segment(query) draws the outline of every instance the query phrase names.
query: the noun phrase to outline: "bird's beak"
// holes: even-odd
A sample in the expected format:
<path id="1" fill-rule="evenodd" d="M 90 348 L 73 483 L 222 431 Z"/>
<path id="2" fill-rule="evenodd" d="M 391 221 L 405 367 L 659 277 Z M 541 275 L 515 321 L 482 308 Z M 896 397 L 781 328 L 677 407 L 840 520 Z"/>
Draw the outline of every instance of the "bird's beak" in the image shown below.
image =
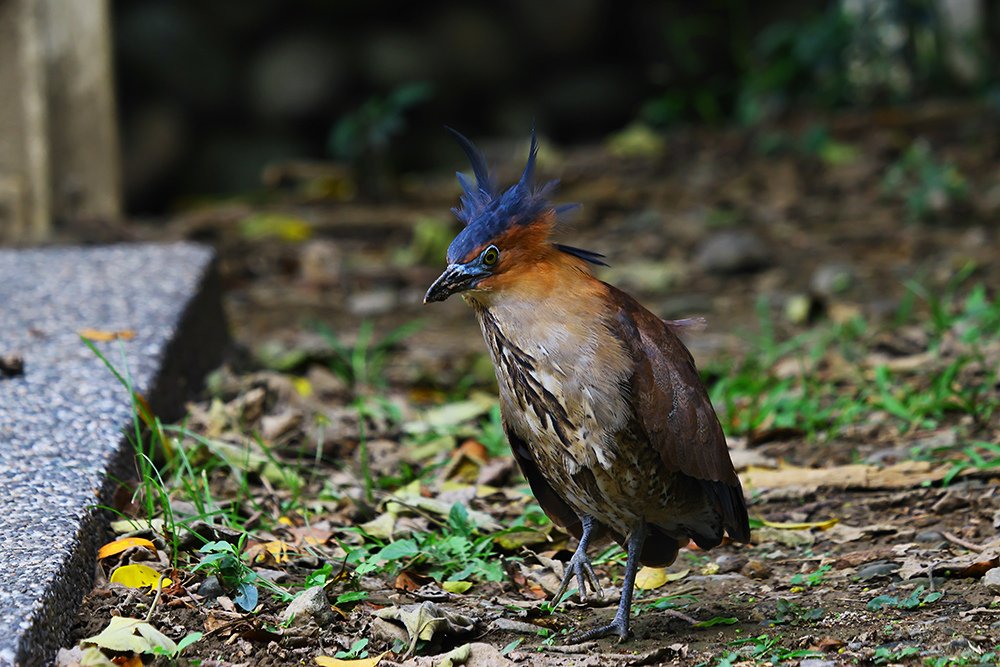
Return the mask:
<path id="1" fill-rule="evenodd" d="M 430 287 L 424 297 L 424 303 L 443 301 L 453 294 L 470 289 L 479 278 L 483 277 L 483 272 L 467 265 L 454 263 L 449 265 Z"/>

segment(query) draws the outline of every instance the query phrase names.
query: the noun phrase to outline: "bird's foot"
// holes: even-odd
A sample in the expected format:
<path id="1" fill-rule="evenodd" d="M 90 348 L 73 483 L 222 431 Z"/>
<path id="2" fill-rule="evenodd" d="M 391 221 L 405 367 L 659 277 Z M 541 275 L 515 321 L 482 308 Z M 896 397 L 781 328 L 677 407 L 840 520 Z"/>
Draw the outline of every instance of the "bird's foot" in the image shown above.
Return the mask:
<path id="1" fill-rule="evenodd" d="M 581 601 L 585 601 L 588 585 L 597 598 L 603 598 L 603 591 L 589 558 L 583 549 L 578 548 L 569 562 L 565 565 L 564 574 L 559 588 L 553 598 L 553 605 L 559 604 L 575 575 L 578 586 L 578 595 Z"/>
<path id="2" fill-rule="evenodd" d="M 620 615 L 616 614 L 615 618 L 610 624 L 589 630 L 576 633 L 567 638 L 566 644 L 577 644 L 605 637 L 616 635 L 618 636 L 618 643 L 623 643 L 630 637 L 630 630 L 628 618 Z"/>

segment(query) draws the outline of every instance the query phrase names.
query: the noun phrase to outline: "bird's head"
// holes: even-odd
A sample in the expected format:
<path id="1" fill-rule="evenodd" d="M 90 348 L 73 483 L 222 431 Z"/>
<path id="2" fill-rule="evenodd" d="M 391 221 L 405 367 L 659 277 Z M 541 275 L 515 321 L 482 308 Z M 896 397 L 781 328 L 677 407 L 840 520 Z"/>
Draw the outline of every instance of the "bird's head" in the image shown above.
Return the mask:
<path id="1" fill-rule="evenodd" d="M 558 182 L 551 181 L 538 188 L 533 187 L 532 179 L 538 148 L 537 139 L 533 129 L 527 164 L 519 181 L 501 193 L 489 173 L 483 156 L 466 137 L 448 127 L 471 162 L 475 179 L 474 185 L 461 173 L 456 174 L 462 189 L 461 206 L 451 210 L 466 226 L 450 244 L 447 253 L 448 266 L 425 294 L 424 303 L 443 301 L 453 294 L 464 292 L 483 293 L 501 291 L 531 273 L 554 256 L 571 256 L 589 263 L 604 265 L 601 254 L 551 242 L 550 237 L 560 215 L 577 205 L 554 205 L 547 198 Z"/>

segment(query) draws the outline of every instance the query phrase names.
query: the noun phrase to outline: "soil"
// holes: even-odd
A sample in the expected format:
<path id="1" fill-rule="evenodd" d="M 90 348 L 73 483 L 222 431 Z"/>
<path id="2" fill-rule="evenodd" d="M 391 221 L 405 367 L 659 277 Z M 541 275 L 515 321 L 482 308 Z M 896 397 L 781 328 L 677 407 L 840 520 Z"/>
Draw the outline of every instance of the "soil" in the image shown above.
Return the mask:
<path id="1" fill-rule="evenodd" d="M 432 601 L 475 621 L 471 633 L 440 633 L 404 659 L 400 644 L 378 664 L 438 664 L 441 654 L 472 641 L 472 665 L 834 664 L 992 664 L 1000 639 L 1000 581 L 991 589 L 982 579 L 999 562 L 1000 495 L 988 470 L 950 483 L 794 484 L 771 488 L 747 485 L 751 516 L 776 524 L 822 524 L 755 528 L 753 545 L 725 544 L 708 552 L 688 549 L 668 571 L 679 577 L 655 590 L 637 591 L 632 640 L 620 645 L 609 639 L 568 647 L 564 634 L 611 619 L 622 569 L 619 560 L 596 566 L 608 593 L 603 601 L 581 604 L 574 597 L 553 613 L 544 605 L 549 588 L 576 543 L 555 531 L 547 543 L 506 552 L 502 583 L 478 582 L 465 594 L 447 593 L 415 571 L 411 582 L 379 574 L 352 580 L 369 594 L 364 602 L 338 605 L 333 621 L 283 625 L 277 616 L 286 605 L 263 594 L 253 614 L 195 594 L 205 575 L 178 573 L 186 588 L 166 591 L 153 616 L 155 626 L 175 640 L 194 630 L 206 633 L 184 655 L 205 665 L 308 665 L 368 637 L 371 657 L 394 648 L 390 625 L 373 617 L 375 610 Z M 987 112 L 941 105 L 928 111 L 802 119 L 768 130 L 792 145 L 819 121 L 839 143 L 854 147 L 852 160 L 834 161 L 797 149 L 761 151 L 765 132 L 689 130 L 672 134 L 648 155 L 620 156 L 603 146 L 542 150 L 541 172 L 562 179 L 557 199 L 584 204 L 559 233 L 562 241 L 606 254 L 611 266 L 600 275 L 631 292 L 662 317 L 706 316 L 708 329 L 687 338 L 700 365 L 744 356 L 766 310 L 779 339 L 860 314 L 872 325 L 871 347 L 906 348 L 908 331 L 892 326 L 911 280 L 938 291 L 966 265 L 974 266 L 968 279 L 995 291 L 1000 282 L 1000 135 Z M 287 408 L 305 414 L 354 414 L 352 389 L 316 369 L 330 362 L 312 323 L 324 322 L 350 348 L 370 321 L 382 336 L 419 317 L 424 326 L 387 352 L 382 393 L 407 415 L 429 404 L 466 397 L 470 389 L 492 390 L 490 370 L 475 319 L 459 299 L 423 307 L 421 297 L 443 266 L 443 245 L 420 242 L 420 228 L 454 230 L 447 217 L 457 192 L 448 175 L 414 175 L 402 180 L 398 198 L 382 203 L 337 200 L 328 194 L 344 172 L 321 165 L 284 165 L 265 200 L 210 205 L 171 222 L 130 231 L 140 238 L 205 240 L 219 248 L 228 317 L 241 350 L 214 388 L 229 407 L 256 401 L 265 417 L 280 417 Z M 734 448 L 785 466 L 828 467 L 868 461 L 889 465 L 963 426 L 959 416 L 930 430 L 875 427 L 818 441 L 795 431 L 734 440 Z M 337 536 L 326 544 L 338 548 L 345 528 L 378 517 L 385 506 L 362 500 L 356 423 L 345 417 L 310 471 L 303 496 L 317 495 L 328 479 L 342 496 L 317 502 L 311 519 Z M 968 198 L 935 202 L 927 219 L 908 221 L 906 203 L 883 187 L 883 175 L 917 136 L 929 141 L 937 160 L 954 164 L 968 182 Z M 76 638 L 99 633 L 111 615 L 145 616 L 152 597 L 99 580 L 76 621 Z M 399 428 L 368 423 L 374 474 L 398 474 L 408 459 Z M 251 238 L 245 220 L 267 213 L 286 232 L 290 221 L 306 221 L 309 239 Z M 316 451 L 315 431 L 296 424 L 284 432 L 272 421 L 281 455 Z M 502 495 L 464 500 L 506 525 L 522 511 L 524 502 Z M 486 147 L 503 183 L 516 177 L 525 147 L 507 143 Z M 324 560 L 306 549 L 291 560 L 265 566 L 282 571 L 293 588 Z M 277 517 L 289 495 L 254 476 L 255 512 Z M 287 396 L 288 378 L 309 377 L 316 392 L 308 409 Z M 525 488 L 503 457 L 486 457 L 499 468 L 497 488 Z M 977 432 L 984 441 L 997 442 L 1000 421 L 996 415 Z M 827 289 L 821 275 L 839 271 L 850 277 L 843 289 Z M 209 401 L 193 405 L 192 428 L 208 423 Z M 447 474 L 440 473 L 425 493 L 445 495 Z M 722 245 L 736 260 L 710 256 L 712 243 Z M 345 580 L 327 587 L 331 600 L 346 590 Z M 276 529 L 257 539 L 292 539 Z M 276 351 L 300 355 L 276 365 Z M 675 595 L 670 611 L 652 602 Z"/>

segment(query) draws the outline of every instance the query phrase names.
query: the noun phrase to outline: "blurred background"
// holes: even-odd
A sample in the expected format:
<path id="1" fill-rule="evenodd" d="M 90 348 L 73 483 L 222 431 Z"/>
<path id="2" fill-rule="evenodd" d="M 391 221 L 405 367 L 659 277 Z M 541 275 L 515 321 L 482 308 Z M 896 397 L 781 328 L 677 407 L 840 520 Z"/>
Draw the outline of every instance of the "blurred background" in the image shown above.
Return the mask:
<path id="1" fill-rule="evenodd" d="M 751 126 L 806 109 L 872 108 L 942 96 L 995 96 L 1000 64 L 1000 9 L 990 0 L 824 0 L 747 2 L 742 0 L 612 2 L 605 0 L 494 3 L 441 1 L 418 4 L 259 0 L 255 2 L 130 0 L 112 2 L 115 71 L 122 138 L 127 211 L 162 214 L 189 196 L 245 191 L 259 186 L 262 167 L 281 159 L 382 160 L 381 168 L 401 172 L 453 165 L 458 154 L 439 127 L 447 123 L 477 137 L 523 137 L 534 118 L 543 134 L 560 144 L 595 142 L 636 122 L 657 129 L 696 124 Z"/>
<path id="2" fill-rule="evenodd" d="M 386 333 L 427 315 L 420 298 L 439 270 L 458 224 L 449 212 L 459 193 L 452 173 L 468 165 L 442 126 L 457 127 L 483 147 L 503 183 L 521 172 L 533 123 L 542 139 L 541 177 L 561 179 L 560 200 L 584 204 L 562 229 L 565 240 L 609 255 L 601 277 L 633 291 L 663 317 L 708 314 L 710 330 L 692 342 L 698 356 L 738 347 L 746 340 L 736 327 L 761 328 L 761 312 L 785 335 L 822 322 L 892 319 L 914 298 L 913 285 L 998 284 L 996 219 L 1000 213 L 1000 4 L 987 0 L 780 0 L 479 2 L 371 3 L 198 0 L 121 0 L 72 3 L 56 0 L 5 0 L 0 12 L 0 238 L 14 244 L 194 239 L 217 246 L 235 333 L 258 360 L 295 368 L 326 344 L 309 339 L 318 321 L 353 341 L 363 325 Z M 471 377 L 473 383 L 493 381 L 472 318 L 457 299 L 437 306 L 398 366 L 399 380 L 441 386 Z"/>

